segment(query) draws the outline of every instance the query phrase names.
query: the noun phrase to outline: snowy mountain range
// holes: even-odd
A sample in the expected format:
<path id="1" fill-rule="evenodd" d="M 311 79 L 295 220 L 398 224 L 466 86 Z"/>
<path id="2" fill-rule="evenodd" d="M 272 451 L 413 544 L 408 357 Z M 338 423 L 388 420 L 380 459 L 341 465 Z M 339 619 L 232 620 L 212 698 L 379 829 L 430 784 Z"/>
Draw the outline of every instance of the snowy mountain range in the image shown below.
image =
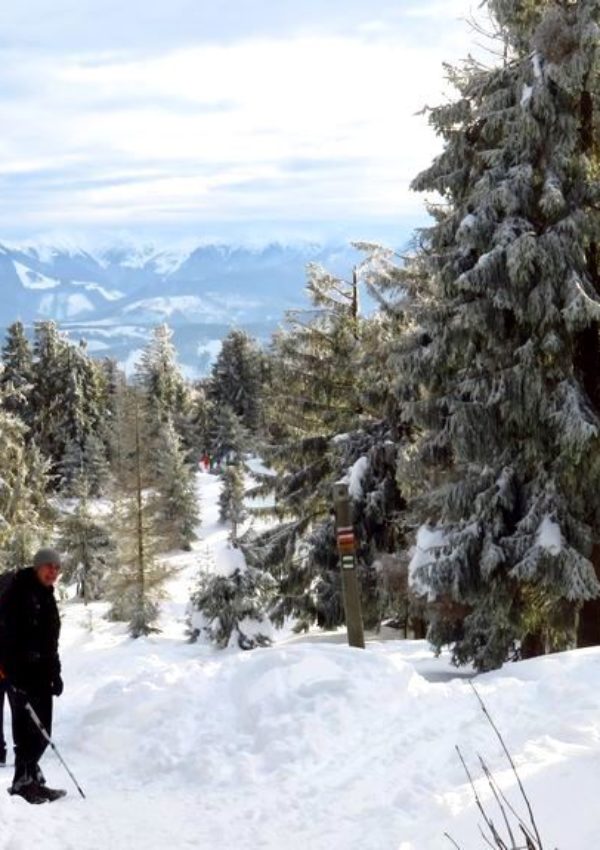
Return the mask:
<path id="1" fill-rule="evenodd" d="M 73 340 L 84 337 L 93 356 L 114 356 L 130 370 L 154 325 L 166 321 L 173 329 L 182 367 L 189 376 L 205 374 L 225 335 L 232 326 L 243 328 L 260 340 L 267 340 L 280 322 L 286 309 L 304 304 L 305 264 L 315 261 L 338 273 L 346 274 L 359 257 L 351 246 L 306 244 L 286 245 L 275 243 L 258 248 L 219 244 L 200 245 L 188 251 L 163 251 L 150 246 L 116 245 L 92 252 L 70 246 L 0 244 L 0 329 L 19 319 L 28 327 L 42 319 L 55 319 Z"/>

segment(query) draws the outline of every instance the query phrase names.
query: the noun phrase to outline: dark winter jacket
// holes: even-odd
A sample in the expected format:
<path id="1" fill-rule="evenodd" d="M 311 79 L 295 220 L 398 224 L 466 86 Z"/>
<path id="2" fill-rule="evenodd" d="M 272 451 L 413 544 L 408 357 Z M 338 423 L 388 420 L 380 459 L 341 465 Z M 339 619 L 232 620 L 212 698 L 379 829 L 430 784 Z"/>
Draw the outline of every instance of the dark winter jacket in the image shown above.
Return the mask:
<path id="1" fill-rule="evenodd" d="M 60 629 L 60 619 L 52 587 L 46 587 L 40 583 L 33 568 L 27 568 L 17 572 L 12 582 L 0 599 L 0 664 L 12 684 L 31 693 L 57 692 L 57 684 L 60 680 L 61 667 L 58 652 L 58 644 Z"/>

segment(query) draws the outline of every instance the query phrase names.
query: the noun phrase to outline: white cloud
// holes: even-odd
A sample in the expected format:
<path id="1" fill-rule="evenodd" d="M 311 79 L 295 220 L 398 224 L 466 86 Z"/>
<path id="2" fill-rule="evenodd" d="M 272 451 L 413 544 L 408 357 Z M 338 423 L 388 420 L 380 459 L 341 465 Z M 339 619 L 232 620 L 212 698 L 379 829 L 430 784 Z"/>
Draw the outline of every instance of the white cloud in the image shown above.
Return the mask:
<path id="1" fill-rule="evenodd" d="M 469 7 L 461 1 L 448 3 L 447 26 L 437 27 L 425 43 L 408 27 L 401 37 L 374 14 L 358 27 L 362 34 L 253 38 L 227 44 L 206 44 L 178 48 L 162 54 L 112 55 L 34 53 L 26 63 L 13 56 L 7 74 L 15 96 L 0 99 L 0 120 L 4 129 L 0 142 L 0 230 L 21 221 L 24 228 L 67 227 L 76 224 L 133 225 L 137 221 L 227 222 L 239 217 L 335 220 L 418 215 L 422 202 L 407 191 L 411 178 L 430 161 L 440 145 L 416 111 L 440 99 L 444 86 L 441 61 L 461 58 L 468 51 L 466 24 L 455 21 L 458 6 Z"/>
<path id="2" fill-rule="evenodd" d="M 466 2 L 463 0 L 429 0 L 429 2 L 424 2 L 421 0 L 408 8 L 405 13 L 408 18 L 420 18 L 434 20 L 447 19 L 453 16 L 458 18 L 463 17 L 470 16 L 480 3 Z"/>

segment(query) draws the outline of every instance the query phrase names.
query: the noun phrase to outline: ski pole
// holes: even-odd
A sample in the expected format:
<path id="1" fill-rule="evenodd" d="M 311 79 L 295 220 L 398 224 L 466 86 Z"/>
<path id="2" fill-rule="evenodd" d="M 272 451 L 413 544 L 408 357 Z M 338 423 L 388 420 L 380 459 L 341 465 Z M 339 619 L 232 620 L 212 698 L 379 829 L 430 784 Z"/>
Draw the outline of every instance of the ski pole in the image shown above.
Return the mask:
<path id="1" fill-rule="evenodd" d="M 13 693 L 16 698 L 22 700 L 25 708 L 37 728 L 54 752 L 70 777 L 82 798 L 86 798 L 83 791 L 54 743 L 27 698 L 25 693 L 19 689 L 15 688 L 7 679 L 1 670 L 0 672 L 0 681 L 4 681 Z"/>

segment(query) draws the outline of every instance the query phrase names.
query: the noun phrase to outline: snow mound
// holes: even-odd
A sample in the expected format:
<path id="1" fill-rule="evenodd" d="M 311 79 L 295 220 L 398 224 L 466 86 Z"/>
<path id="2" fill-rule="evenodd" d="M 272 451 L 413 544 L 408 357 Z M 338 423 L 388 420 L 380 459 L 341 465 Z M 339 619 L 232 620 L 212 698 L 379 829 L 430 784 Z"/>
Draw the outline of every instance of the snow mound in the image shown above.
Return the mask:
<path id="1" fill-rule="evenodd" d="M 195 783 L 198 788 L 211 785 L 226 767 L 243 771 L 252 761 L 255 781 L 265 780 L 284 765 L 301 775 L 307 770 L 307 760 L 311 770 L 337 770 L 350 740 L 357 741 L 362 735 L 355 716 L 381 712 L 381 688 L 397 701 L 410 700 L 410 694 L 426 684 L 408 664 L 341 646 L 297 647 L 228 654 L 221 663 L 182 659 L 176 667 L 155 657 L 151 665 L 134 676 L 114 675 L 87 694 L 87 701 L 71 734 L 82 742 L 86 757 L 96 763 L 109 763 L 111 773 L 142 781 L 156 775 L 160 782 Z"/>

